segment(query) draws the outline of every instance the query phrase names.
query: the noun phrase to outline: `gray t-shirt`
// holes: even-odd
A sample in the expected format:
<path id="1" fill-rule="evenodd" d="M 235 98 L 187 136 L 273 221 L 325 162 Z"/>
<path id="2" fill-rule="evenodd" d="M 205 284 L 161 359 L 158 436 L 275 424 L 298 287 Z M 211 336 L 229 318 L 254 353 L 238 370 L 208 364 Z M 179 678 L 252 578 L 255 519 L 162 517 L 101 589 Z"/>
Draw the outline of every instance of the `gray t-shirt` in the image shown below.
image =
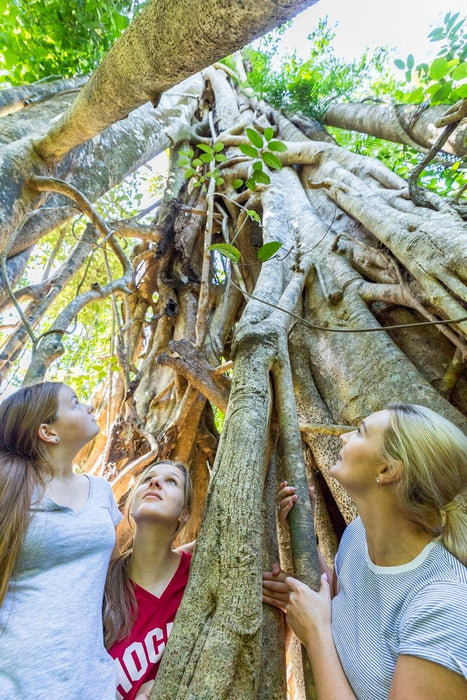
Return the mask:
<path id="1" fill-rule="evenodd" d="M 10 582 L 8 592 L 0 611 L 0 700 L 101 700 L 115 700 L 115 682 L 114 662 L 103 646 L 102 615 L 102 601 L 106 574 L 115 539 L 115 526 L 121 519 L 109 482 L 91 475 L 88 502 L 78 511 L 57 504 L 45 496 L 31 507 L 31 519 L 17 567 L 17 573 Z"/>

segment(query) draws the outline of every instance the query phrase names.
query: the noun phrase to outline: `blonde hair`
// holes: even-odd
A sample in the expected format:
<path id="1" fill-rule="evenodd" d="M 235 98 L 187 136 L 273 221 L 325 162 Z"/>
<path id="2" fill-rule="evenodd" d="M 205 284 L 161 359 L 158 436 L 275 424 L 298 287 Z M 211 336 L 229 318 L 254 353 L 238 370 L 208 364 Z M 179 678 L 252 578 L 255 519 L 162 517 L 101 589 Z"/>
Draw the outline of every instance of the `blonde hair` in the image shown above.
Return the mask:
<path id="1" fill-rule="evenodd" d="M 110 649 L 114 643 L 128 636 L 136 618 L 137 606 L 133 587 L 127 571 L 127 566 L 133 552 L 135 526 L 130 514 L 136 491 L 144 479 L 148 471 L 159 465 L 172 465 L 181 471 L 184 476 L 184 502 L 182 514 L 190 515 L 193 493 L 190 474 L 186 465 L 180 461 L 166 460 L 161 460 L 151 464 L 143 470 L 134 483 L 126 501 L 124 509 L 124 514 L 130 533 L 122 547 L 122 553 L 110 563 L 105 586 L 103 608 L 104 638 L 105 648 Z M 174 533 L 174 538 L 186 523 L 185 519 L 178 526 Z"/>
<path id="2" fill-rule="evenodd" d="M 455 499 L 467 486 L 467 438 L 461 430 L 444 417 L 425 407 L 412 404 L 397 403 L 389 405 L 390 421 L 383 438 L 383 458 L 389 462 L 397 460 L 403 464 L 401 478 L 398 484 L 400 504 L 409 519 L 418 524 L 434 536 L 440 536 L 445 547 L 465 565 L 467 561 L 467 517 Z"/>
<path id="3" fill-rule="evenodd" d="M 31 502 L 34 491 L 39 487 L 38 499 L 45 484 L 45 477 L 54 473 L 47 447 L 38 437 L 39 426 L 43 423 L 50 423 L 55 420 L 58 408 L 59 392 L 63 384 L 52 382 L 45 382 L 22 388 L 5 399 L 0 405 L 0 569 L 1 573 L 0 588 L 0 607 L 5 597 L 10 580 L 14 574 L 17 561 L 29 523 Z"/>

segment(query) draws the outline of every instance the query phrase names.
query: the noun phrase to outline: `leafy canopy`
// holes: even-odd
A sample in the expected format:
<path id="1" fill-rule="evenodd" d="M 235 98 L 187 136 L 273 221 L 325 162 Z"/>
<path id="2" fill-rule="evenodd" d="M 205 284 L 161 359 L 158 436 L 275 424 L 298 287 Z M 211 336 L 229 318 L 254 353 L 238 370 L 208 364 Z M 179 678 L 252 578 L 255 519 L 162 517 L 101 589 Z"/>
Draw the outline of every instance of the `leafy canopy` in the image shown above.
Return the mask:
<path id="1" fill-rule="evenodd" d="M 251 69 L 248 75 L 248 84 L 253 90 L 276 108 L 292 112 L 299 111 L 305 115 L 321 122 L 329 103 L 336 101 L 359 101 L 370 95 L 393 92 L 397 84 L 387 67 L 389 62 L 389 51 L 383 47 L 373 50 L 366 50 L 361 57 L 350 62 L 336 56 L 333 45 L 335 34 L 335 27 L 328 26 L 328 17 L 319 20 L 318 24 L 308 36 L 310 44 L 309 57 L 304 61 L 299 60 L 295 52 L 291 55 L 282 57 L 279 66 L 276 57 L 276 47 L 270 42 L 263 51 L 248 49 L 244 52 Z"/>
<path id="2" fill-rule="evenodd" d="M 128 25 L 135 11 L 142 3 L 138 0 L 28 0 L 0 0 L 0 79 L 11 85 L 33 82 L 48 77 L 70 77 L 76 74 L 87 74 L 93 70 Z"/>
<path id="3" fill-rule="evenodd" d="M 465 19 L 459 20 L 459 12 L 452 15 L 448 11 L 443 20 L 443 26 L 433 29 L 429 35 L 430 41 L 441 44 L 437 55 L 430 64 L 423 62 L 415 65 L 414 55 L 409 54 L 405 62 L 400 58 L 395 61 L 395 66 L 405 73 L 405 82 L 395 94 L 396 100 L 406 103 L 419 103 L 429 100 L 432 105 L 454 103 L 459 100 L 467 97 L 467 37 L 464 26 Z"/>

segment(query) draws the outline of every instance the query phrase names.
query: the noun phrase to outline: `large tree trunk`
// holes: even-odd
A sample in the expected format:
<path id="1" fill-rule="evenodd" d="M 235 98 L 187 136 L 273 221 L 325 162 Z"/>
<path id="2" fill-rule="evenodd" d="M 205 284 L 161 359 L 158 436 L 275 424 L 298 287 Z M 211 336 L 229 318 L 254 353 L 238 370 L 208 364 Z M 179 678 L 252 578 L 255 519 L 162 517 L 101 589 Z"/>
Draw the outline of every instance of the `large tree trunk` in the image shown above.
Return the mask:
<path id="1" fill-rule="evenodd" d="M 21 119 L 21 110 L 7 117 L 12 141 L 0 149 L 0 155 L 16 154 L 18 206 L 5 199 L 2 270 L 9 284 L 0 311 L 22 313 L 21 324 L 2 330 L 1 358 L 6 379 L 21 352 L 33 345 L 28 380 L 42 379 L 65 348 L 67 335 L 89 304 L 108 297 L 112 302 L 108 354 L 118 356 L 119 372 L 109 371 L 96 396 L 101 435 L 80 457 L 82 468 L 106 476 L 122 502 L 134 475 L 154 458 L 182 458 L 190 464 L 195 487 L 195 512 L 186 539 L 199 535 L 189 585 L 166 650 L 152 698 L 284 698 L 286 685 L 281 614 L 261 607 L 261 571 L 280 556 L 283 565 L 316 587 L 319 580 L 312 515 L 307 494 L 307 477 L 317 485 L 316 531 L 326 558 L 331 562 L 343 527 L 355 514 L 352 502 L 327 473 L 339 449 L 338 436 L 366 414 L 396 400 L 429 404 L 459 425 L 465 426 L 466 289 L 465 226 L 458 214 L 444 206 L 438 212 L 416 206 L 409 198 L 406 183 L 374 159 L 355 155 L 336 146 L 319 127 L 293 122 L 239 90 L 228 71 L 219 66 L 206 69 L 164 95 L 155 112 L 147 104 L 73 151 L 44 177 L 44 163 L 28 150 L 35 134 L 33 119 Z M 90 202 L 159 149 L 171 149 L 167 185 L 152 224 L 107 220 Z M 269 173 L 271 183 L 252 190 L 233 181 L 251 177 L 253 162 L 238 149 L 248 142 L 246 127 L 262 132 L 270 125 L 288 150 L 278 153 L 283 169 Z M 19 277 L 28 257 L 33 258 L 45 234 L 74 213 L 60 208 L 66 202 L 87 215 L 87 226 L 63 228 L 40 283 L 23 287 Z M 206 174 L 212 163 L 196 167 L 207 177 L 205 191 L 186 176 L 179 151 L 222 142 L 227 161 L 217 163 L 223 179 Z M 292 512 L 290 538 L 275 536 L 274 483 L 285 478 L 296 485 L 302 498 Z M 242 254 L 237 264 L 209 251 L 210 243 L 233 243 Z M 57 95 L 36 107 L 38 123 L 64 108 Z M 261 265 L 256 252 L 265 242 L 280 241 L 282 249 Z M 93 256 L 102 256 L 99 280 L 85 277 Z M 5 191 L 14 191 L 7 166 L 0 174 Z M 227 413 L 220 440 L 215 417 Z M 16 231 L 17 222 L 35 209 L 39 210 Z M 301 693 L 314 697 L 309 676 Z M 62 250 L 63 264 L 52 264 Z M 36 192 L 55 192 L 47 200 Z M 227 3 L 212 3 L 225 11 Z"/>

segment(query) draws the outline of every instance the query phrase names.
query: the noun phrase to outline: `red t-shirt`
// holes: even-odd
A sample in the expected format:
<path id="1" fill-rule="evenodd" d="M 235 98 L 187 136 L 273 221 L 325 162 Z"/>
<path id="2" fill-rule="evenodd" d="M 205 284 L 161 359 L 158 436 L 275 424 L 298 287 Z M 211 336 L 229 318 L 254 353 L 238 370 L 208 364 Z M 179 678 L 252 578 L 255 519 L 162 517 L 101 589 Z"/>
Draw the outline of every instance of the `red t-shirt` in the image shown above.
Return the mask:
<path id="1" fill-rule="evenodd" d="M 172 628 L 174 619 L 184 593 L 188 578 L 191 559 L 191 555 L 185 552 L 181 552 L 181 558 L 178 568 L 165 590 L 159 598 L 133 582 L 137 606 L 137 617 L 130 633 L 126 638 L 114 644 L 109 651 L 115 662 L 117 669 L 117 700 L 134 700 L 142 684 L 155 679 L 163 652 Z"/>

